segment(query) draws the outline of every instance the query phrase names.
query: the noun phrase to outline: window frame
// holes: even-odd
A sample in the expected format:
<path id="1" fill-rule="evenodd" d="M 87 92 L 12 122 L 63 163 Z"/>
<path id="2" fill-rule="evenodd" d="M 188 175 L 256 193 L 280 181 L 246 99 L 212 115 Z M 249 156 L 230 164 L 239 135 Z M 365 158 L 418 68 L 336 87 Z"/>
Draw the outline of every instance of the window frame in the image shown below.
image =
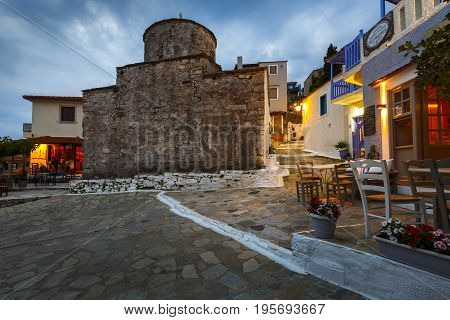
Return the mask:
<path id="1" fill-rule="evenodd" d="M 328 108 L 327 93 L 325 93 L 319 97 L 319 117 L 323 117 L 327 115 L 328 115 Z M 326 112 L 322 113 L 322 99 L 324 99 L 325 105 L 325 111 Z"/>
<path id="2" fill-rule="evenodd" d="M 279 86 L 270 86 L 269 89 L 269 100 L 279 100 Z M 278 97 L 274 98 L 270 98 L 270 89 L 276 89 L 277 94 L 276 96 Z"/>
<path id="3" fill-rule="evenodd" d="M 59 108 L 59 123 L 64 124 L 71 124 L 76 123 L 77 119 L 76 113 L 76 109 L 77 107 L 73 105 L 60 105 Z M 74 112 L 74 114 L 73 121 L 69 121 L 65 120 L 62 119 L 63 115 L 63 108 L 73 108 Z"/>
<path id="4" fill-rule="evenodd" d="M 421 20 L 419 19 L 423 18 L 423 4 L 422 0 L 415 0 L 414 3 L 415 19 L 417 20 Z M 418 16 L 418 12 L 419 12 L 420 12 L 420 16 Z M 420 8 L 420 10 L 418 11 L 418 8 Z M 420 6 L 420 7 L 418 6 L 419 4 Z"/>
<path id="5" fill-rule="evenodd" d="M 429 145 L 437 146 L 442 145 L 446 145 L 444 146 L 450 145 L 443 142 L 443 132 L 450 132 L 449 128 L 444 130 L 442 120 L 443 122 L 443 117 L 450 117 L 450 113 L 444 113 L 442 109 L 442 103 L 443 99 L 438 96 L 436 98 L 437 112 L 432 114 L 429 112 L 429 108 L 430 102 L 427 95 L 426 103 L 427 113 L 427 125 L 428 135 L 427 139 Z M 430 117 L 435 117 L 437 121 L 437 128 L 430 129 Z M 430 132 L 437 132 L 438 143 L 432 143 L 430 137 Z M 424 92 L 428 95 L 427 91 Z"/>
<path id="6" fill-rule="evenodd" d="M 399 15 L 400 31 L 402 31 L 406 30 L 407 26 L 406 8 L 404 5 L 403 7 L 399 9 Z"/>
<path id="7" fill-rule="evenodd" d="M 268 74 L 271 75 L 278 75 L 279 73 L 279 66 L 276 64 L 270 64 L 272 65 L 268 65 Z M 276 73 L 271 73 L 270 71 L 271 67 L 276 67 Z"/>
<path id="8" fill-rule="evenodd" d="M 396 89 L 392 91 L 392 115 L 393 119 L 397 119 L 402 117 L 411 115 L 412 113 L 412 105 L 411 88 L 408 86 L 403 86 L 401 87 Z M 395 112 L 396 108 L 396 105 L 401 105 L 403 113 L 397 115 Z M 409 103 L 409 111 L 405 112 L 404 109 L 404 104 L 407 100 Z M 396 102 L 395 97 L 396 93 L 400 93 L 400 100 Z M 408 93 L 408 98 L 404 98 L 404 90 L 408 90 L 409 94 Z"/>

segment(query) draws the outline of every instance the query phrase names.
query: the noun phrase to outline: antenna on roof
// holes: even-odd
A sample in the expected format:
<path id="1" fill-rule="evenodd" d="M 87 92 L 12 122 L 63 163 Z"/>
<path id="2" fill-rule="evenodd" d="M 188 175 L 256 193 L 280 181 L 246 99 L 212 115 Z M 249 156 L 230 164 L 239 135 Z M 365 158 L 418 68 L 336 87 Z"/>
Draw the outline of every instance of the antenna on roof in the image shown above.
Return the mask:
<path id="1" fill-rule="evenodd" d="M 182 19 L 183 19 L 182 12 L 179 12 L 179 18 Z"/>

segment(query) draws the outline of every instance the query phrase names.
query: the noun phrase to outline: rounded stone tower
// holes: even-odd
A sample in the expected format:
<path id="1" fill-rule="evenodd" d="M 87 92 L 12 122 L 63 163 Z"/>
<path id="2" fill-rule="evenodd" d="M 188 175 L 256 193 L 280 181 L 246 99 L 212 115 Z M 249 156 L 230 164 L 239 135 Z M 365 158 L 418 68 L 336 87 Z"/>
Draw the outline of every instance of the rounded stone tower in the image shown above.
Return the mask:
<path id="1" fill-rule="evenodd" d="M 169 19 L 156 22 L 146 29 L 143 36 L 143 40 L 145 45 L 145 50 L 144 61 L 154 61 L 166 59 L 177 58 L 185 56 L 200 54 L 205 54 L 215 61 L 217 42 L 215 35 L 208 29 L 204 26 L 194 21 L 185 19 Z"/>

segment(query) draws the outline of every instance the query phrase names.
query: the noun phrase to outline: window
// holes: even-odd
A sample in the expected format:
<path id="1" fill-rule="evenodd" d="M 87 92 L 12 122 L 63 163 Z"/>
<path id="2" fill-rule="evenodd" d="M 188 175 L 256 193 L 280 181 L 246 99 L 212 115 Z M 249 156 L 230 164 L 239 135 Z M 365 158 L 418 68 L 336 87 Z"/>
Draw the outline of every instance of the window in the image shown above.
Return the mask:
<path id="1" fill-rule="evenodd" d="M 406 28 L 406 18 L 405 7 L 402 7 L 400 10 L 400 25 L 401 31 L 405 30 Z"/>
<path id="2" fill-rule="evenodd" d="M 436 96 L 436 89 L 428 88 L 427 92 L 428 110 L 428 120 L 429 142 L 430 144 L 435 145 L 439 144 L 442 145 L 450 145 L 450 104 L 446 101 Z"/>
<path id="3" fill-rule="evenodd" d="M 320 97 L 320 116 L 326 115 L 327 113 L 327 95 L 325 94 Z"/>
<path id="4" fill-rule="evenodd" d="M 269 75 L 278 75 L 278 65 L 269 65 Z"/>
<path id="5" fill-rule="evenodd" d="M 269 99 L 272 100 L 278 100 L 278 87 L 270 87 L 269 90 Z"/>
<path id="6" fill-rule="evenodd" d="M 60 122 L 75 122 L 75 107 L 69 106 L 61 106 L 60 109 Z"/>
<path id="7" fill-rule="evenodd" d="M 397 91 L 394 91 L 394 101 L 393 112 L 394 118 L 400 116 L 404 114 L 410 113 L 411 109 L 410 94 L 410 89 L 409 87 L 407 88 L 401 89 Z"/>
<path id="8" fill-rule="evenodd" d="M 416 20 L 421 19 L 423 14 L 422 9 L 423 11 L 422 4 L 422 0 L 415 0 L 415 14 Z"/>

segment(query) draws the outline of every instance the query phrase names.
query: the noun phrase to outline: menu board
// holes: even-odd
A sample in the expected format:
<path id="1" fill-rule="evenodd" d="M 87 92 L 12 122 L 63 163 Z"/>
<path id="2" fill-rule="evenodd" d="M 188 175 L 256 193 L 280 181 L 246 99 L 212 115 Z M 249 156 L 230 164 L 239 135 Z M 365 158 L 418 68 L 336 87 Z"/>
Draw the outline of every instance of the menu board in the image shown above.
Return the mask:
<path id="1" fill-rule="evenodd" d="M 369 106 L 364 108 L 364 136 L 368 136 L 372 135 L 376 133 L 376 114 L 375 109 L 376 111 L 376 107 L 374 104 L 373 106 Z"/>

